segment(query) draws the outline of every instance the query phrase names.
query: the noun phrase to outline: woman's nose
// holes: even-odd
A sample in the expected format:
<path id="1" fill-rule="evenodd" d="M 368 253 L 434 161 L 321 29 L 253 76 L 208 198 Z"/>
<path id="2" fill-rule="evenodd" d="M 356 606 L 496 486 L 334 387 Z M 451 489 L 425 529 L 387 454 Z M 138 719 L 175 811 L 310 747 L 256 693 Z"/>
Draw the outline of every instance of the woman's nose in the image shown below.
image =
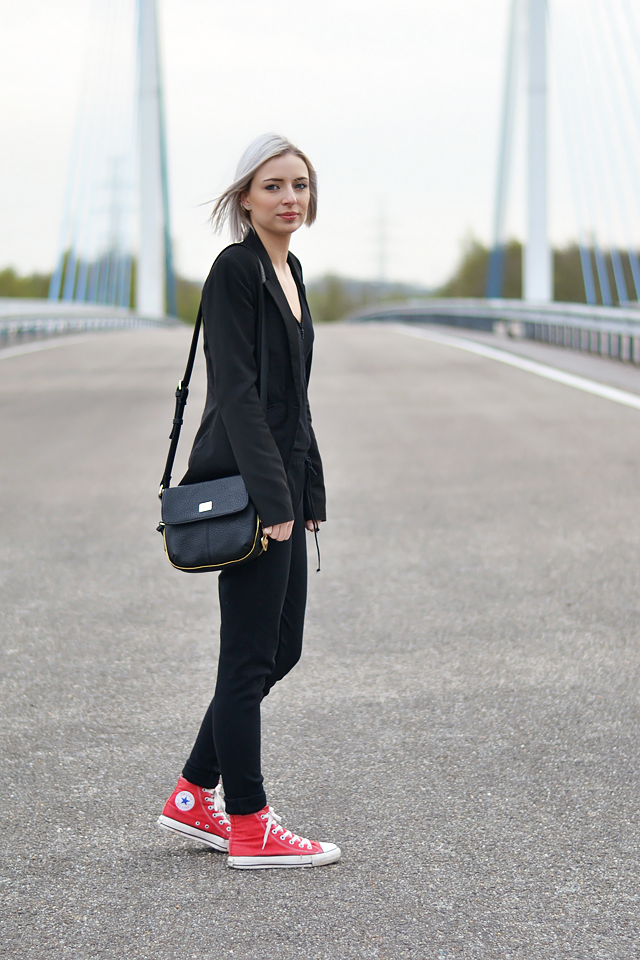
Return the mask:
<path id="1" fill-rule="evenodd" d="M 282 198 L 282 202 L 289 204 L 296 202 L 296 196 L 294 191 L 292 187 L 288 187 L 285 193 L 284 197 Z"/>

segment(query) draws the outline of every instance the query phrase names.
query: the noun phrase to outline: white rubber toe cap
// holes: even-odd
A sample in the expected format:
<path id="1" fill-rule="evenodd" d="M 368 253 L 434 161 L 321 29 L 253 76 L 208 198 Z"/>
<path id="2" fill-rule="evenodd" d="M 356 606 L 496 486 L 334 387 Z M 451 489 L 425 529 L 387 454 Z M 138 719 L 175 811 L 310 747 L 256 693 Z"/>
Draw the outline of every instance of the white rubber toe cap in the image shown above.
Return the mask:
<path id="1" fill-rule="evenodd" d="M 319 866 L 335 862 L 341 858 L 341 851 L 339 847 L 332 843 L 321 842 L 322 853 L 315 854 L 311 857 L 312 865 L 315 866 Z"/>

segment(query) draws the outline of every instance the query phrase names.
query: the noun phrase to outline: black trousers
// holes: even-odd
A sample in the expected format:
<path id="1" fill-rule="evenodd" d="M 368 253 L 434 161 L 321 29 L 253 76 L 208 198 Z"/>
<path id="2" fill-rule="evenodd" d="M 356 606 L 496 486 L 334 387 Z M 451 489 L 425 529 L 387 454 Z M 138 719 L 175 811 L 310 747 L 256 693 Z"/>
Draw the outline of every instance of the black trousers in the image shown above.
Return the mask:
<path id="1" fill-rule="evenodd" d="M 299 660 L 301 653 L 307 590 L 307 559 L 303 501 L 306 471 L 305 458 L 293 456 L 288 476 L 295 514 L 292 536 L 287 542 L 269 541 L 268 550 L 255 561 L 219 572 L 219 589 L 221 619 L 219 664 L 214 697 L 206 713 L 190 756 L 183 770 L 183 777 L 197 785 L 210 788 L 223 778 L 227 813 L 248 814 L 262 809 L 266 804 L 261 767 L 261 740 L 260 703 L 276 682 L 284 677 Z"/>

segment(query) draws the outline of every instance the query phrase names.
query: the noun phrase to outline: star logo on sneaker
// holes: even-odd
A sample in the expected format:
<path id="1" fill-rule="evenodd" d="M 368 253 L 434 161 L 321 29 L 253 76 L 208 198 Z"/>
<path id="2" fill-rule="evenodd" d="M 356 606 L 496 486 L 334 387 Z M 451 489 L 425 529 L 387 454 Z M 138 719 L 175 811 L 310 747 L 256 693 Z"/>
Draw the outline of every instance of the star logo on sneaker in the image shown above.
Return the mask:
<path id="1" fill-rule="evenodd" d="M 175 798 L 175 804 L 178 809 L 187 811 L 194 807 L 195 801 L 193 794 L 188 791 L 180 791 Z"/>

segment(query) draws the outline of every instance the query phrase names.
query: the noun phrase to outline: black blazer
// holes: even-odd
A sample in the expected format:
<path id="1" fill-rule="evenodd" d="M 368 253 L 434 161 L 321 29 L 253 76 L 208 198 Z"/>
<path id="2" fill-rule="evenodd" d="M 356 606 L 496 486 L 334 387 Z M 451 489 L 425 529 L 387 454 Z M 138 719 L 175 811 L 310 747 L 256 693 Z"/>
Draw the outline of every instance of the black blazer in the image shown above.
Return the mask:
<path id="1" fill-rule="evenodd" d="M 268 254 L 256 233 L 252 229 L 243 242 L 230 245 L 217 258 L 203 287 L 202 299 L 204 342 L 208 383 L 204 413 L 191 451 L 187 472 L 180 482 L 190 484 L 240 473 L 264 526 L 294 520 L 294 515 L 287 477 L 298 425 L 302 393 L 299 331 Z M 269 362 L 266 419 L 258 396 L 257 326 L 261 273 L 255 254 L 260 258 L 265 271 L 264 300 L 269 350 Z M 322 465 L 308 411 L 311 440 L 310 456 L 314 470 L 311 488 L 317 520 L 326 519 L 325 494 Z M 288 261 L 302 301 L 306 297 L 299 260 L 289 252 Z M 311 356 L 306 364 L 306 379 L 308 384 L 311 365 Z M 305 520 L 309 511 L 305 504 Z"/>

